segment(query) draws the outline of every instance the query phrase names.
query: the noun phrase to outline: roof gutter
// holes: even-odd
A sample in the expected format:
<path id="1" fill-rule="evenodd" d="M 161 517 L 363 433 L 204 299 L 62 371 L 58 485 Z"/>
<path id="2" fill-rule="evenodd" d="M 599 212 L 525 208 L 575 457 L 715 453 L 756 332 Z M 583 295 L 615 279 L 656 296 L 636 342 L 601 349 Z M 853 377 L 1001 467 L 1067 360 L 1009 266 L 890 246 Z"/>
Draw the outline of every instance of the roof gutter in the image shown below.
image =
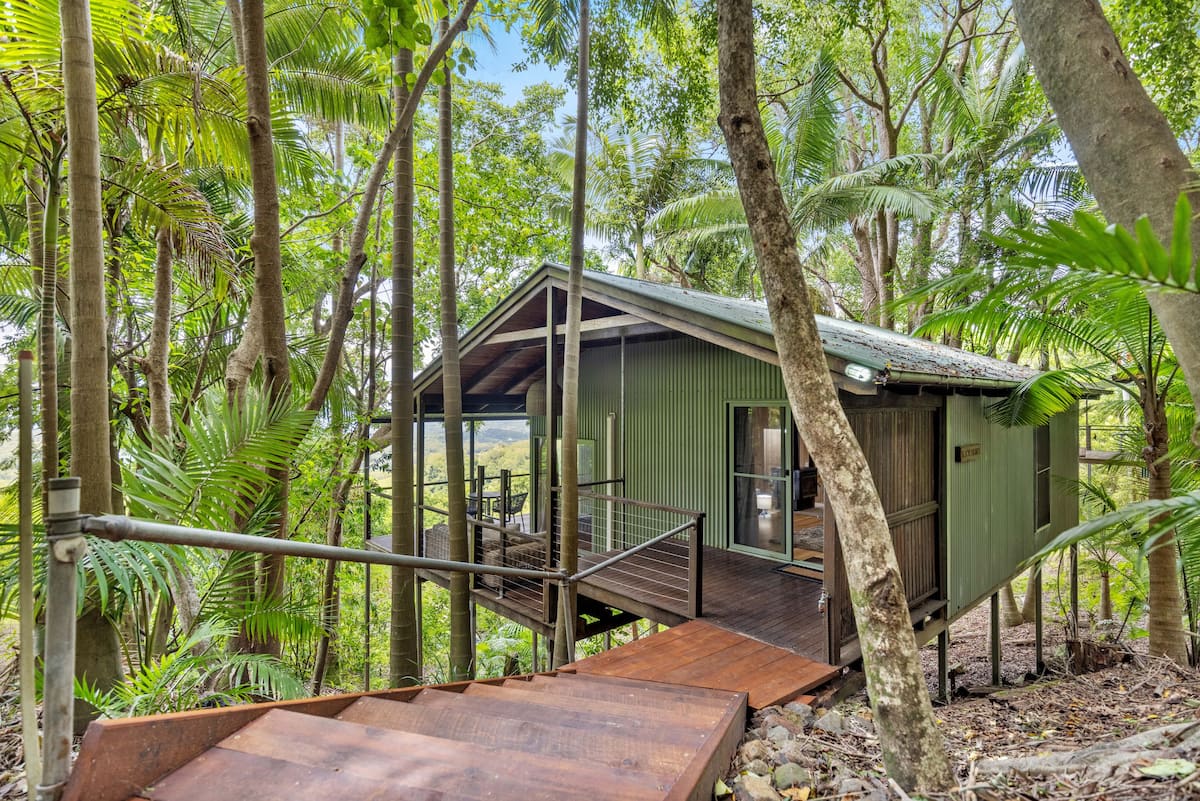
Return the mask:
<path id="1" fill-rule="evenodd" d="M 987 389 L 1001 389 L 1011 391 L 1021 384 L 1021 381 L 967 376 L 950 376 L 886 369 L 879 371 L 876 381 L 881 386 L 891 383 L 898 384 L 912 384 L 970 388 Z"/>

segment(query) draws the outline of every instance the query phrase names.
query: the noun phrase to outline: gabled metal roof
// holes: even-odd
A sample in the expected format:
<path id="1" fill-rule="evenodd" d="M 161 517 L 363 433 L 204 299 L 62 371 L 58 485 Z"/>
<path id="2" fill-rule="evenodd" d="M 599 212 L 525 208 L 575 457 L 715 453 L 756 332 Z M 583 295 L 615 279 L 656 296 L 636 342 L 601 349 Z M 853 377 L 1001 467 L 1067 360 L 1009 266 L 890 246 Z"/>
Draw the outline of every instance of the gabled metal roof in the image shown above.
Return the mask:
<path id="1" fill-rule="evenodd" d="M 1037 375 L 1037 371 L 1024 366 L 984 356 L 871 325 L 816 315 L 817 325 L 826 354 L 876 370 L 882 383 L 935 384 L 954 386 L 984 386 L 1013 387 Z M 588 270 L 584 275 L 585 292 L 590 289 L 600 294 L 615 290 L 623 295 L 643 298 L 662 311 L 664 306 L 673 308 L 689 318 L 707 318 L 726 335 L 741 328 L 748 343 L 773 347 L 773 329 L 765 303 L 721 296 L 697 290 L 649 282 Z M 548 264 L 544 268 L 557 278 L 566 279 L 566 268 Z"/>

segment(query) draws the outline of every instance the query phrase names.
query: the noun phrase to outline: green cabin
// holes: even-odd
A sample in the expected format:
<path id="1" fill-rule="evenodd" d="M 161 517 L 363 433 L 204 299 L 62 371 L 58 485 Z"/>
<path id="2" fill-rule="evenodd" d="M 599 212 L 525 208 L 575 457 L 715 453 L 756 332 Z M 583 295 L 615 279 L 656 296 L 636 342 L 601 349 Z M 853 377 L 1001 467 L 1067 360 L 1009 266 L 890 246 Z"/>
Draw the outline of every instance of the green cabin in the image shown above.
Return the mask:
<path id="1" fill-rule="evenodd" d="M 859 656 L 837 530 L 837 515 L 790 413 L 765 304 L 595 272 L 584 273 L 580 378 L 580 565 L 596 571 L 579 584 L 577 638 L 644 617 L 672 626 L 695 616 L 832 664 L 847 664 Z M 1037 373 L 1027 368 L 867 325 L 818 316 L 828 366 L 884 501 L 918 638 L 924 641 L 1004 585 L 1047 539 L 1077 523 L 1077 499 L 1058 478 L 1075 478 L 1078 464 L 1077 413 L 1061 414 L 1044 427 L 1006 428 L 988 420 L 988 406 Z M 485 563 L 543 567 L 558 560 L 558 450 L 545 445 L 561 439 L 561 417 L 545 413 L 560 403 L 567 275 L 565 268 L 547 263 L 461 338 L 462 402 L 466 419 L 526 418 L 530 426 L 529 496 L 516 508 L 508 476 L 473 479 L 470 505 L 472 558 Z M 554 588 L 492 578 L 477 581 L 474 599 L 546 636 L 553 636 Z M 442 364 L 437 360 L 417 378 L 416 416 L 423 423 L 442 416 Z M 418 485 L 419 552 L 444 557 L 446 528 Z M 637 551 L 609 568 L 605 557 L 626 550 Z M 427 571 L 421 578 L 444 583 L 445 576 Z"/>

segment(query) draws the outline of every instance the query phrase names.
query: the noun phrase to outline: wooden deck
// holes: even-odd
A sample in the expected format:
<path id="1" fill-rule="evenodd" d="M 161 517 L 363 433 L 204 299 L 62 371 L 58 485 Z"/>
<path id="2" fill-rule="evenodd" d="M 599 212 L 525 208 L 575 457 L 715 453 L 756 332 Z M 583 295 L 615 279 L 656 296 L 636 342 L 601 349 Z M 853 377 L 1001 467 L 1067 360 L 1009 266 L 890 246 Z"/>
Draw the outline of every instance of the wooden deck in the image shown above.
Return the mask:
<path id="1" fill-rule="evenodd" d="M 780 572 L 785 563 L 734 551 L 705 546 L 704 554 L 702 618 L 722 627 L 814 659 L 825 659 L 827 633 L 825 619 L 818 609 L 822 588 L 821 580 Z M 601 604 L 671 626 L 688 622 L 686 584 L 682 581 L 664 583 L 658 571 L 653 549 L 630 556 L 620 564 L 620 570 L 604 570 L 580 582 L 580 597 L 596 602 L 589 611 L 595 613 Z M 553 636 L 553 626 L 543 619 L 541 587 L 508 584 L 503 598 L 486 586 L 472 591 L 476 602 L 545 636 Z M 449 585 L 446 574 L 422 570 L 417 575 L 445 587 Z M 608 553 L 582 553 L 579 566 L 583 569 L 604 559 Z M 390 551 L 390 537 L 372 538 L 370 547 Z M 577 635 L 581 638 L 603 631 L 603 626 L 577 627 Z M 611 618 L 614 624 L 629 622 L 624 618 Z"/>
<path id="2" fill-rule="evenodd" d="M 262 801 L 316 801 L 334 798 L 409 801 L 511 799 L 586 801 L 599 797 L 628 801 L 705 801 L 712 798 L 714 781 L 726 768 L 745 730 L 746 694 L 565 674 L 558 674 L 254 705 L 91 723 L 65 792 L 64 801 L 225 801 L 244 797 Z"/>
<path id="3" fill-rule="evenodd" d="M 822 587 L 821 581 L 778 571 L 784 563 L 733 551 L 705 546 L 704 553 L 702 618 L 725 628 L 815 659 L 824 658 L 826 634 L 825 620 L 818 608 Z M 606 575 L 604 570 L 581 583 L 581 593 L 656 621 L 673 626 L 687 622 L 685 592 L 649 582 L 643 587 L 633 581 L 639 568 L 637 560 L 643 554 L 636 554 L 628 560 L 633 567 L 619 576 Z M 599 561 L 601 556 L 581 557 L 581 567 Z"/>
<path id="4" fill-rule="evenodd" d="M 651 636 L 576 662 L 563 668 L 587 675 L 599 675 L 643 682 L 656 682 L 748 693 L 748 705 L 753 709 L 787 702 L 826 683 L 840 673 L 840 668 L 808 659 L 793 652 L 728 630 L 701 620 L 688 622 Z"/>

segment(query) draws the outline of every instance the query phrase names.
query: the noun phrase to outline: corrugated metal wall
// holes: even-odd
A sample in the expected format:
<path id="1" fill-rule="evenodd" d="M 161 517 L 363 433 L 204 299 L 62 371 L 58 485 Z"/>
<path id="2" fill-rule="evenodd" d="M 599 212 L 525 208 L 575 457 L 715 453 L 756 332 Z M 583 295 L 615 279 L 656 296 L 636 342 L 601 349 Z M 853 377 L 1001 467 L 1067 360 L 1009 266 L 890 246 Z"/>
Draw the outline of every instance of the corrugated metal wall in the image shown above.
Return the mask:
<path id="1" fill-rule="evenodd" d="M 618 441 L 624 444 L 625 497 L 706 512 L 705 543 L 723 548 L 728 542 L 727 413 L 728 401 L 787 401 L 781 374 L 775 366 L 694 339 L 684 338 L 625 344 L 625 407 L 638 410 L 623 421 L 618 417 Z M 585 351 L 581 365 L 581 438 L 596 439 L 598 464 L 604 464 L 605 420 L 608 412 L 620 413 L 620 348 L 616 345 Z"/>
<path id="2" fill-rule="evenodd" d="M 948 559 L 949 610 L 951 617 L 974 605 L 1011 576 L 1017 565 L 1033 554 L 1043 542 L 1076 522 L 1078 516 L 1076 496 L 1058 480 L 1051 479 L 1051 524 L 1038 535 L 1034 530 L 1034 428 L 1024 427 L 1007 429 L 986 421 L 985 404 L 993 401 L 978 397 L 954 396 L 947 399 L 946 463 L 947 467 L 946 516 Z M 1057 417 L 1051 424 L 1051 476 L 1077 476 L 1077 412 Z M 976 460 L 959 464 L 954 461 L 954 446 L 979 443 L 982 452 Z"/>

